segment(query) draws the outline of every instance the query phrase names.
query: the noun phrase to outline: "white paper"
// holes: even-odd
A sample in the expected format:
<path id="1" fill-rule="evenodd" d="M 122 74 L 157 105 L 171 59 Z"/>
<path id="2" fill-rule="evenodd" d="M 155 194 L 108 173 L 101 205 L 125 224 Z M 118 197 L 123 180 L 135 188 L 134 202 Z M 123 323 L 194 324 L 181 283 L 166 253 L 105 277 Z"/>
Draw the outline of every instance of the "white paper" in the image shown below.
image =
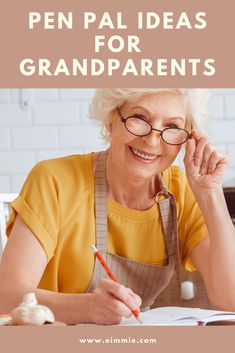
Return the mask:
<path id="1" fill-rule="evenodd" d="M 208 310 L 197 308 L 173 307 L 160 307 L 141 313 L 140 314 L 140 318 L 144 325 L 153 326 L 183 326 L 197 326 L 201 322 L 205 323 L 216 321 L 232 320 L 235 321 L 235 312 L 228 312 L 222 311 Z M 121 326 L 126 325 L 136 326 L 140 325 L 133 315 L 130 319 L 123 318 L 120 324 Z"/>

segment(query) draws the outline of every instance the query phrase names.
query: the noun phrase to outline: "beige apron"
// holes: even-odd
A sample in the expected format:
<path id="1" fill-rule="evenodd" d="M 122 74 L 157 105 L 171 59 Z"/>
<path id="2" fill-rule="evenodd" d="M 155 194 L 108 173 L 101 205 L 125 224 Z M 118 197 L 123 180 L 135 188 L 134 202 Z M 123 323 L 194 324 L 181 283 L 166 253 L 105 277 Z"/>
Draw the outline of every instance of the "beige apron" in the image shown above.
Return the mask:
<path id="1" fill-rule="evenodd" d="M 142 301 L 141 311 L 149 309 L 159 295 L 167 285 L 175 271 L 180 274 L 179 266 L 180 267 L 178 242 L 177 221 L 177 210 L 175 198 L 165 187 L 161 176 L 159 176 L 160 188 L 161 191 L 156 195 L 155 201 L 158 203 L 160 210 L 168 260 L 167 266 L 160 266 L 142 263 L 124 258 L 118 255 L 112 254 L 107 251 L 107 201 L 106 164 L 108 150 L 100 154 L 95 171 L 95 205 L 96 227 L 96 246 L 113 272 L 120 283 L 125 286 L 130 288 L 141 297 Z M 92 292 L 95 288 L 99 280 L 108 276 L 100 263 L 95 258 L 95 263 L 93 275 L 91 282 L 86 292 Z"/>

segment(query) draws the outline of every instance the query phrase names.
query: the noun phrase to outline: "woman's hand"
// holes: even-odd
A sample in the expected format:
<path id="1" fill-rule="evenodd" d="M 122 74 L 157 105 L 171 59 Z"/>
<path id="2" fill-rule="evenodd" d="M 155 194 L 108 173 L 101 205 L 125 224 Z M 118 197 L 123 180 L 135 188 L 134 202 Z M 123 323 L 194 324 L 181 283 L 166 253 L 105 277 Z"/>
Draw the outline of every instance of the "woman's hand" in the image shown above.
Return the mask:
<path id="1" fill-rule="evenodd" d="M 96 288 L 91 295 L 90 299 L 89 314 L 90 319 L 92 323 L 99 324 L 119 324 L 123 316 L 127 318 L 132 315 L 132 310 L 138 310 L 141 304 L 141 300 L 139 296 L 133 293 L 131 289 L 127 288 L 120 284 L 108 279 L 102 279 L 98 284 Z"/>
<path id="2" fill-rule="evenodd" d="M 193 138 L 189 140 L 186 145 L 186 150 L 184 160 L 185 167 L 188 180 L 191 187 L 193 191 L 199 192 L 203 190 L 211 190 L 216 189 L 221 186 L 225 170 L 227 168 L 229 161 L 228 157 L 214 150 L 211 145 L 209 139 L 201 135 L 193 129 L 192 131 Z"/>

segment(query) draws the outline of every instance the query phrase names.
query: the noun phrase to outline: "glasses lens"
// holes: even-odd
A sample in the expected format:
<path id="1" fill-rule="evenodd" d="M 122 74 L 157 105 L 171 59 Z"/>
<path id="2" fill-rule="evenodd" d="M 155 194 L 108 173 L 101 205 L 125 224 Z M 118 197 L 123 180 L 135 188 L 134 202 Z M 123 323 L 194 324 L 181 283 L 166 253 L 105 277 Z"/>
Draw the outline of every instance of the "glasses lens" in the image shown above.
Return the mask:
<path id="1" fill-rule="evenodd" d="M 139 136 L 143 136 L 149 134 L 151 131 L 151 126 L 145 121 L 139 118 L 135 117 L 130 117 L 126 119 L 126 126 L 127 130 L 135 135 Z"/>
<path id="2" fill-rule="evenodd" d="M 187 141 L 188 137 L 188 134 L 186 130 L 175 128 L 171 128 L 164 130 L 162 134 L 162 138 L 166 143 L 171 144 L 177 144 L 175 145 L 181 144 Z"/>

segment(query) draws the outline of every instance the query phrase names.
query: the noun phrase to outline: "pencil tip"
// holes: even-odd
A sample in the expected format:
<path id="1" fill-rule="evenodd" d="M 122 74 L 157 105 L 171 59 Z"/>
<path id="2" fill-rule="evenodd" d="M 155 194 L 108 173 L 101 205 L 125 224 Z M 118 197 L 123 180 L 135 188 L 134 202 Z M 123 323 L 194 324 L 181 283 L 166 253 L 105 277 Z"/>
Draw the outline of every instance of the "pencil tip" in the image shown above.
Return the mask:
<path id="1" fill-rule="evenodd" d="M 136 317 L 136 319 L 137 319 L 139 323 L 143 325 L 143 322 L 138 318 L 140 317 Z"/>

